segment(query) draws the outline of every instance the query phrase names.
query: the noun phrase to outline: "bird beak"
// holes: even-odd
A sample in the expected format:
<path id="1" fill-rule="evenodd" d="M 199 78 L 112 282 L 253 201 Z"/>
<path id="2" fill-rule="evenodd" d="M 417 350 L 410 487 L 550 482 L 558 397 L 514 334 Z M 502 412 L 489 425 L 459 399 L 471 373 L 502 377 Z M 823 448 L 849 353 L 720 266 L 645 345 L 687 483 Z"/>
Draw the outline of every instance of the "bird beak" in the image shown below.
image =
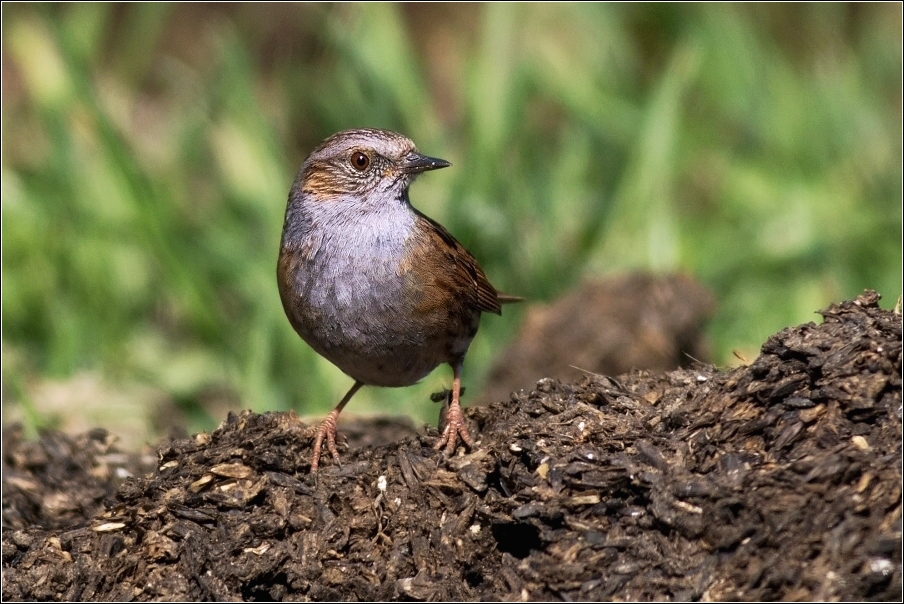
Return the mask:
<path id="1" fill-rule="evenodd" d="M 416 174 L 427 171 L 448 167 L 453 164 L 443 159 L 428 157 L 412 151 L 403 160 L 401 166 L 401 171 L 410 174 Z"/>

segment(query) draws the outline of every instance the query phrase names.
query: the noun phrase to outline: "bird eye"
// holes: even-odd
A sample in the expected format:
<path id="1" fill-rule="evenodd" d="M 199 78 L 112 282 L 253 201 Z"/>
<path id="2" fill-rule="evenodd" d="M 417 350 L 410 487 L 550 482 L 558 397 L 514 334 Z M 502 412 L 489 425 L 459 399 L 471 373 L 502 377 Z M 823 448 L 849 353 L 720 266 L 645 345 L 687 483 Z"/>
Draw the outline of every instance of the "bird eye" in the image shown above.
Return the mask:
<path id="1" fill-rule="evenodd" d="M 368 155 L 360 151 L 354 151 L 350 157 L 350 162 L 353 168 L 358 171 L 361 172 L 365 171 L 370 165 L 371 161 Z"/>

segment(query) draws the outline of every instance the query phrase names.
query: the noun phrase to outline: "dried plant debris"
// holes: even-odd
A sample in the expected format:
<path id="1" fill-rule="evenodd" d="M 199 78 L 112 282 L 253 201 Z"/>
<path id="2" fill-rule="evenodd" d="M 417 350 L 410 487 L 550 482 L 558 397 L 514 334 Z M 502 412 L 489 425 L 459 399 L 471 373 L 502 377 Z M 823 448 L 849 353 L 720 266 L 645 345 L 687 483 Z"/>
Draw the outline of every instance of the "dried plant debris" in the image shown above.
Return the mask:
<path id="1" fill-rule="evenodd" d="M 855 299 L 822 311 L 825 322 L 786 329 L 770 338 L 753 364 L 724 373 L 710 367 L 659 374 L 641 371 L 617 378 L 594 376 L 574 384 L 542 379 L 534 390 L 466 413 L 480 437 L 478 447 L 446 460 L 430 448 L 437 434 L 408 436 L 397 442 L 350 448 L 341 467 L 327 463 L 315 478 L 308 473 L 313 431 L 290 413 L 232 415 L 218 430 L 161 446 L 153 472 L 142 476 L 137 465 L 100 510 L 96 502 L 113 492 L 120 473 L 103 470 L 104 438 L 45 435 L 40 445 L 9 439 L 4 450 L 3 597 L 8 600 L 420 600 L 899 600 L 901 592 L 902 316 L 879 308 L 874 291 Z M 56 491 L 65 502 L 54 507 Z"/>

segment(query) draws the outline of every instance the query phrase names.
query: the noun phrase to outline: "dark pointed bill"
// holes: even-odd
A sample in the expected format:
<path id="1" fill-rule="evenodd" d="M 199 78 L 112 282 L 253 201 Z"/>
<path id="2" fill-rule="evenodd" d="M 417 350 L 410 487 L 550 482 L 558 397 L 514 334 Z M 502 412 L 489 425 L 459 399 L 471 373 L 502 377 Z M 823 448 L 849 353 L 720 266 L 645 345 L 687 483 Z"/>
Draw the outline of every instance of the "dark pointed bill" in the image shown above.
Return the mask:
<path id="1" fill-rule="evenodd" d="M 411 152 L 405 158 L 402 163 L 402 170 L 407 173 L 417 174 L 423 172 L 447 167 L 451 166 L 451 163 L 442 159 L 425 156 L 415 152 Z"/>

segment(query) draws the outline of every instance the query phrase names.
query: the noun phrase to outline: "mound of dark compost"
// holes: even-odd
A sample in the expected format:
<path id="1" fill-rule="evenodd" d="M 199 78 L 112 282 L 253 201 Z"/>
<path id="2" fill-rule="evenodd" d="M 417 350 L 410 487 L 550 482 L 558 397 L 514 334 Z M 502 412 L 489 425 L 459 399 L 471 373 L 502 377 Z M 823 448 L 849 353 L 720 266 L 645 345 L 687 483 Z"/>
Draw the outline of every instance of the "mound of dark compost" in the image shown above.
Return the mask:
<path id="1" fill-rule="evenodd" d="M 479 402 L 484 404 L 507 398 L 512 391 L 531 386 L 544 377 L 570 382 L 578 381 L 587 373 L 618 375 L 637 369 L 648 369 L 660 372 L 693 366 L 709 360 L 710 354 L 704 328 L 715 310 L 714 295 L 693 277 L 681 274 L 628 273 L 586 280 L 551 303 L 529 305 L 517 334 L 494 361 L 489 372 L 488 384 L 479 395 Z"/>
<path id="2" fill-rule="evenodd" d="M 118 453 L 101 430 L 77 438 L 51 433 L 34 443 L 6 433 L 3 457 L 2 587 L 4 600 L 733 600 L 898 600 L 901 594 L 902 324 L 900 313 L 880 309 L 876 293 L 821 311 L 825 322 L 786 329 L 768 339 L 754 363 L 728 372 L 706 367 L 664 373 L 636 372 L 616 378 L 593 375 L 576 384 L 541 379 L 534 391 L 513 393 L 509 400 L 466 410 L 479 445 L 447 460 L 430 449 L 437 432 L 405 437 L 390 444 L 350 445 L 338 467 L 327 458 L 317 477 L 308 474 L 313 431 L 290 413 L 232 415 L 214 432 L 167 443 L 152 457 Z"/>

